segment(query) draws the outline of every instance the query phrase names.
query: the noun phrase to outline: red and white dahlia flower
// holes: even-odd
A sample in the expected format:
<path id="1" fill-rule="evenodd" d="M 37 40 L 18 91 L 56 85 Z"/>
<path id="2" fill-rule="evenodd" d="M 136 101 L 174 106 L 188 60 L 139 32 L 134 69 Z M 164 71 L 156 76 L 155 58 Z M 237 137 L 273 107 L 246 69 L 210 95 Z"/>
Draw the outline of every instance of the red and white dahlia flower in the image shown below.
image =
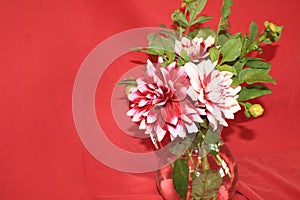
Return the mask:
<path id="1" fill-rule="evenodd" d="M 209 122 L 213 129 L 216 130 L 219 124 L 226 126 L 228 125 L 225 119 L 235 119 L 233 114 L 241 109 L 237 100 L 241 87 L 239 86 L 235 88 L 231 87 L 233 73 L 225 71 L 218 71 L 213 64 L 210 59 L 201 61 L 198 65 L 191 62 L 185 64 L 184 68 L 190 80 L 191 86 L 188 90 L 188 94 L 194 102 L 196 100 L 196 106 L 205 109 L 206 115 Z"/>
<path id="2" fill-rule="evenodd" d="M 210 47 L 215 44 L 214 43 L 215 39 L 213 37 L 209 36 L 206 40 L 203 40 L 203 38 L 200 38 L 196 37 L 192 40 L 189 39 L 185 37 L 183 37 L 181 41 L 176 40 L 175 43 L 175 53 L 178 55 L 180 55 L 182 50 L 186 51 L 187 55 L 189 55 L 190 61 L 193 62 L 198 63 L 202 60 L 207 58 L 209 56 L 208 49 Z"/>
<path id="3" fill-rule="evenodd" d="M 145 131 L 146 134 L 150 134 L 152 141 L 157 147 L 156 140 L 161 141 L 168 131 L 172 140 L 178 136 L 184 138 L 187 132 L 191 133 L 199 131 L 196 122 L 202 122 L 199 113 L 187 98 L 187 91 L 190 85 L 183 67 L 176 68 L 176 64 L 175 62 L 166 67 L 161 67 L 162 58 L 159 58 L 159 62 L 155 66 L 149 59 L 147 62 L 147 70 L 145 76 L 136 80 L 137 86 L 130 89 L 130 92 L 128 96 L 130 103 L 130 109 L 127 113 L 127 115 L 132 117 L 132 121 L 139 123 L 139 128 Z"/>

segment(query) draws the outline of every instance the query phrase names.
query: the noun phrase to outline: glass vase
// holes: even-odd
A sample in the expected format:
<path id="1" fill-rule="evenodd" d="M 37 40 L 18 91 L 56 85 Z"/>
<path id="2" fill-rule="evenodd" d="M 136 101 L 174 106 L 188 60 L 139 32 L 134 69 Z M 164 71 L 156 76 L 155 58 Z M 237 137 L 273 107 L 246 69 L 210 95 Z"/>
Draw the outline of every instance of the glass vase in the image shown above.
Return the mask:
<path id="1" fill-rule="evenodd" d="M 218 152 L 211 153 L 211 152 L 207 154 L 199 160 L 199 154 L 198 149 L 194 149 L 191 153 L 190 159 L 188 159 L 188 166 L 189 172 L 188 185 L 186 194 L 186 198 L 181 197 L 175 189 L 172 177 L 173 171 L 173 165 L 168 165 L 164 167 L 157 171 L 156 176 L 157 186 L 162 197 L 166 200 L 191 200 L 195 199 L 208 200 L 212 199 L 223 200 L 231 199 L 235 193 L 237 189 L 238 179 L 239 176 L 238 171 L 238 167 L 235 159 L 233 155 L 227 146 L 223 142 L 218 145 Z M 198 181 L 202 181 L 199 187 L 204 187 L 196 189 L 193 180 L 192 176 L 202 176 L 200 175 L 208 177 L 212 175 L 220 177 L 220 180 L 214 179 L 210 179 L 210 181 L 218 181 L 219 184 L 209 183 L 205 185 L 207 186 L 206 191 L 205 191 L 204 178 Z M 197 169 L 195 169 L 195 163 L 198 162 Z M 216 187 L 210 187 L 213 185 L 217 185 L 217 189 Z M 207 164 L 210 167 L 207 170 Z M 194 198 L 196 194 L 197 198 Z M 209 188 L 208 184 L 210 184 Z"/>

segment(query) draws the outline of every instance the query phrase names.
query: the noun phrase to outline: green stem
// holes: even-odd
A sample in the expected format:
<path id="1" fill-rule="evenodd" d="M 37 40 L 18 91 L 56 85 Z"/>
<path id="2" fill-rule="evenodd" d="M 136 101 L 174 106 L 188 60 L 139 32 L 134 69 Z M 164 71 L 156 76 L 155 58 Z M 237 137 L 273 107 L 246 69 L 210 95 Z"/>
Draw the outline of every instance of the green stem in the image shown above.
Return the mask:
<path id="1" fill-rule="evenodd" d="M 202 169 L 205 171 L 210 170 L 210 165 L 209 164 L 207 155 L 203 157 L 202 160 L 202 167 L 203 165 Z"/>
<path id="2" fill-rule="evenodd" d="M 257 41 L 258 41 L 258 44 L 267 38 L 267 33 L 265 30 L 259 37 Z"/>
<path id="3" fill-rule="evenodd" d="M 192 164 L 194 164 L 194 160 L 193 159 L 192 154 L 189 150 L 188 148 L 186 151 L 189 159 Z"/>
<path id="4" fill-rule="evenodd" d="M 247 108 L 246 104 L 240 101 L 238 103 L 243 106 L 244 106 L 245 110 Z"/>

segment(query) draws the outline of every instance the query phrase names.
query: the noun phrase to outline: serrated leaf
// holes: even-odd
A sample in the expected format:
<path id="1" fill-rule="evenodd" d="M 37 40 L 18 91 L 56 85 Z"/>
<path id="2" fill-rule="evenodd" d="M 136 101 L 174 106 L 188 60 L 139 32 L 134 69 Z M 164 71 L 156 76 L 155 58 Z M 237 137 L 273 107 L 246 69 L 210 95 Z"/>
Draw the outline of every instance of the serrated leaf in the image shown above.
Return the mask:
<path id="1" fill-rule="evenodd" d="M 253 42 L 256 38 L 258 34 L 258 27 L 257 25 L 253 20 L 250 25 L 250 29 L 249 36 L 250 41 Z"/>
<path id="2" fill-rule="evenodd" d="M 174 163 L 174 167 L 172 172 L 172 176 L 174 187 L 177 192 L 180 196 L 181 198 L 186 199 L 188 187 L 189 169 L 188 163 L 187 159 L 183 158 L 178 158 Z"/>
<path id="3" fill-rule="evenodd" d="M 198 15 L 199 15 L 205 6 L 207 2 L 207 0 L 196 0 L 192 1 L 188 3 L 187 4 L 187 8 L 190 13 L 190 22 L 193 22 L 197 16 Z"/>
<path id="4" fill-rule="evenodd" d="M 177 10 L 174 11 L 171 17 L 174 23 L 184 28 L 188 26 L 188 22 L 186 17 L 181 11 L 177 9 Z"/>
<path id="5" fill-rule="evenodd" d="M 209 54 L 212 61 L 213 62 L 220 60 L 219 59 L 220 54 L 219 50 L 215 47 L 213 47 L 209 49 Z"/>
<path id="6" fill-rule="evenodd" d="M 265 82 L 276 83 L 276 81 L 268 74 L 269 70 L 262 69 L 246 68 L 241 71 L 239 75 L 239 79 L 244 81 L 249 84 L 251 84 L 257 82 Z"/>
<path id="7" fill-rule="evenodd" d="M 218 171 L 212 170 L 208 170 L 206 171 L 202 171 L 202 172 L 199 177 L 196 177 L 192 182 L 192 188 L 191 195 L 192 199 L 206 199 L 215 198 L 221 186 L 222 182 L 222 178 Z"/>
<path id="8" fill-rule="evenodd" d="M 221 48 L 221 53 L 223 56 L 221 63 L 222 65 L 225 62 L 233 61 L 240 56 L 241 51 L 242 43 L 240 39 L 240 38 L 238 39 L 231 39 L 227 40 L 225 44 Z"/>
<path id="9" fill-rule="evenodd" d="M 221 71 L 226 71 L 230 72 L 234 75 L 237 75 L 237 73 L 236 69 L 232 66 L 225 64 L 224 65 L 218 66 L 217 67 L 218 70 Z"/>
<path id="10" fill-rule="evenodd" d="M 252 68 L 260 69 L 264 69 L 269 70 L 271 66 L 271 63 L 266 62 L 257 60 L 253 60 L 255 61 L 248 61 L 246 65 Z"/>
<path id="11" fill-rule="evenodd" d="M 263 85 L 259 84 L 254 84 L 256 85 L 253 85 L 242 87 L 241 91 L 240 91 L 238 99 L 239 101 L 243 101 L 259 97 L 267 94 L 271 94 L 271 90 L 267 87 Z"/>

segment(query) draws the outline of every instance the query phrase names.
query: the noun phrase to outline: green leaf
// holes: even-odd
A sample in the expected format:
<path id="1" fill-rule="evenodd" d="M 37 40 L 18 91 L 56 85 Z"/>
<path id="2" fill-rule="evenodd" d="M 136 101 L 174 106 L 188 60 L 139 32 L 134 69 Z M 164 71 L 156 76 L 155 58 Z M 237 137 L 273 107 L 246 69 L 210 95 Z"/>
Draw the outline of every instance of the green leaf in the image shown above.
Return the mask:
<path id="1" fill-rule="evenodd" d="M 181 198 L 186 199 L 188 187 L 189 169 L 188 163 L 187 159 L 182 158 L 178 158 L 174 163 L 174 167 L 172 173 L 172 177 L 175 190 L 177 191 Z"/>
<path id="2" fill-rule="evenodd" d="M 227 40 L 227 41 L 221 49 L 221 53 L 223 56 L 221 63 L 221 64 L 225 62 L 233 61 L 238 57 L 240 56 L 241 51 L 242 43 L 240 39 L 240 38 L 238 39 L 231 39 Z"/>
<path id="3" fill-rule="evenodd" d="M 188 22 L 186 17 L 181 11 L 177 9 L 177 10 L 174 11 L 171 17 L 172 17 L 173 22 L 178 25 L 184 28 L 188 26 Z"/>
<path id="4" fill-rule="evenodd" d="M 248 61 L 246 65 L 252 68 L 260 69 L 264 69 L 269 70 L 271 66 L 271 63 L 266 62 L 257 60 L 252 60 L 254 61 Z"/>
<path id="5" fill-rule="evenodd" d="M 253 20 L 250 25 L 250 29 L 249 36 L 250 41 L 253 42 L 256 38 L 258 34 L 258 27 L 257 25 Z"/>
<path id="6" fill-rule="evenodd" d="M 147 49 L 147 53 L 151 54 L 152 55 L 158 55 L 163 56 L 164 54 L 164 50 L 161 48 L 148 47 Z"/>
<path id="7" fill-rule="evenodd" d="M 257 82 L 265 82 L 276 83 L 276 81 L 268 74 L 269 70 L 262 69 L 246 68 L 242 70 L 239 75 L 239 79 L 244 81 L 249 84 L 251 84 Z"/>
<path id="8" fill-rule="evenodd" d="M 178 58 L 177 65 L 179 66 L 183 66 L 185 64 L 190 61 L 189 55 L 187 51 L 183 49 L 181 49 L 180 53 L 180 57 Z"/>
<path id="9" fill-rule="evenodd" d="M 174 52 L 166 51 L 165 54 L 166 52 L 166 57 L 164 59 L 165 62 L 163 63 L 164 65 L 162 66 L 166 66 L 172 63 L 175 59 L 175 53 Z"/>
<path id="10" fill-rule="evenodd" d="M 166 51 L 170 52 L 173 52 L 175 43 L 174 39 L 167 37 L 164 36 L 159 33 L 153 33 L 148 35 L 148 46 L 147 50 L 149 54 L 156 55 L 164 56 L 164 55 Z"/>
<path id="11" fill-rule="evenodd" d="M 159 30 L 158 33 L 160 33 L 160 34 L 170 38 L 174 40 L 178 40 L 179 39 L 174 30 L 171 30 L 173 31 L 166 29 L 162 29 L 164 30 Z"/>
<path id="12" fill-rule="evenodd" d="M 198 23 L 203 23 L 212 19 L 214 19 L 210 16 L 201 16 L 199 17 L 195 20 L 193 21 L 191 25 L 200 24 Z"/>
<path id="13" fill-rule="evenodd" d="M 242 43 L 241 58 L 245 57 L 245 56 L 249 51 L 249 49 L 251 45 L 251 43 L 247 36 L 243 36 L 241 39 Z M 253 42 L 252 44 L 254 44 Z"/>
<path id="14" fill-rule="evenodd" d="M 233 67 L 236 69 L 237 73 L 239 73 L 243 68 L 246 63 L 246 61 L 242 61 L 240 60 L 236 62 Z"/>
<path id="15" fill-rule="evenodd" d="M 219 51 L 216 47 L 213 47 L 209 49 L 209 54 L 211 58 L 212 62 L 218 61 L 219 59 L 220 52 Z"/>
<path id="16" fill-rule="evenodd" d="M 214 131 L 210 128 L 209 128 L 206 133 L 204 141 L 204 143 L 209 144 L 216 144 L 219 140 L 219 134 L 218 130 Z"/>
<path id="17" fill-rule="evenodd" d="M 165 29 L 168 29 L 166 25 L 164 24 L 159 24 L 158 26 Z"/>
<path id="18" fill-rule="evenodd" d="M 193 180 L 192 183 L 191 199 L 197 199 L 195 200 L 205 199 L 207 200 L 212 198 L 216 198 L 218 192 L 221 186 L 222 182 L 222 178 L 218 171 L 212 170 L 206 170 L 208 171 L 203 171 L 200 175 Z"/>
<path id="19" fill-rule="evenodd" d="M 190 59 L 188 52 L 184 49 L 181 49 L 180 53 L 180 57 L 181 57 L 186 61 L 188 62 Z"/>
<path id="20" fill-rule="evenodd" d="M 237 77 L 232 77 L 233 82 L 232 82 L 231 86 L 238 86 L 245 81 L 241 80 L 236 76 Z"/>
<path id="21" fill-rule="evenodd" d="M 245 62 L 252 61 L 259 61 L 264 60 L 262 58 L 254 57 L 247 57 L 242 59 L 244 60 L 242 61 L 247 61 Z"/>
<path id="22" fill-rule="evenodd" d="M 230 36 L 230 34 L 225 32 L 226 33 L 221 33 L 218 37 L 218 44 L 222 47 L 228 40 Z"/>
<path id="23" fill-rule="evenodd" d="M 190 13 L 190 21 L 191 23 L 194 22 L 194 21 L 198 14 L 199 15 L 205 6 L 207 2 L 207 0 L 196 0 L 192 1 L 188 3 L 187 4 L 187 8 Z M 193 25 L 192 23 L 191 25 Z"/>
<path id="24" fill-rule="evenodd" d="M 244 101 L 250 99 L 256 98 L 267 94 L 271 94 L 271 92 L 269 88 L 263 85 L 259 84 L 254 84 L 256 85 L 252 85 L 243 87 L 242 88 L 239 94 L 238 100 L 240 101 Z"/>
<path id="25" fill-rule="evenodd" d="M 233 0 L 225 0 L 223 1 L 222 10 L 222 14 L 218 27 L 218 33 L 222 30 L 227 30 L 229 31 L 230 29 L 228 24 L 228 20 L 229 16 L 231 13 L 231 7 L 233 3 Z"/>
<path id="26" fill-rule="evenodd" d="M 131 86 L 135 86 L 135 88 L 137 84 L 135 79 L 131 78 L 132 79 L 125 79 L 118 82 L 117 84 L 122 85 Z"/>
<path id="27" fill-rule="evenodd" d="M 240 32 L 237 33 L 232 35 L 230 35 L 229 39 L 237 39 L 242 37 L 242 33 Z"/>
<path id="28" fill-rule="evenodd" d="M 233 75 L 237 75 L 237 73 L 236 69 L 232 66 L 225 64 L 226 65 L 217 66 L 217 69 L 220 71 L 227 71 L 233 73 Z"/>
<path id="29" fill-rule="evenodd" d="M 190 147 L 194 140 L 197 135 L 195 134 L 189 134 L 183 139 L 179 137 L 178 137 L 169 144 L 167 148 L 173 154 L 179 157 L 180 156 L 184 154 L 189 147 Z"/>
<path id="30" fill-rule="evenodd" d="M 177 63 L 178 66 L 182 66 L 186 64 L 187 62 L 181 57 L 179 57 Z"/>
<path id="31" fill-rule="evenodd" d="M 211 28 L 207 27 L 203 28 L 201 28 L 198 32 L 197 37 L 202 38 L 205 40 L 208 36 L 210 36 L 215 37 L 216 35 L 216 33 Z"/>

